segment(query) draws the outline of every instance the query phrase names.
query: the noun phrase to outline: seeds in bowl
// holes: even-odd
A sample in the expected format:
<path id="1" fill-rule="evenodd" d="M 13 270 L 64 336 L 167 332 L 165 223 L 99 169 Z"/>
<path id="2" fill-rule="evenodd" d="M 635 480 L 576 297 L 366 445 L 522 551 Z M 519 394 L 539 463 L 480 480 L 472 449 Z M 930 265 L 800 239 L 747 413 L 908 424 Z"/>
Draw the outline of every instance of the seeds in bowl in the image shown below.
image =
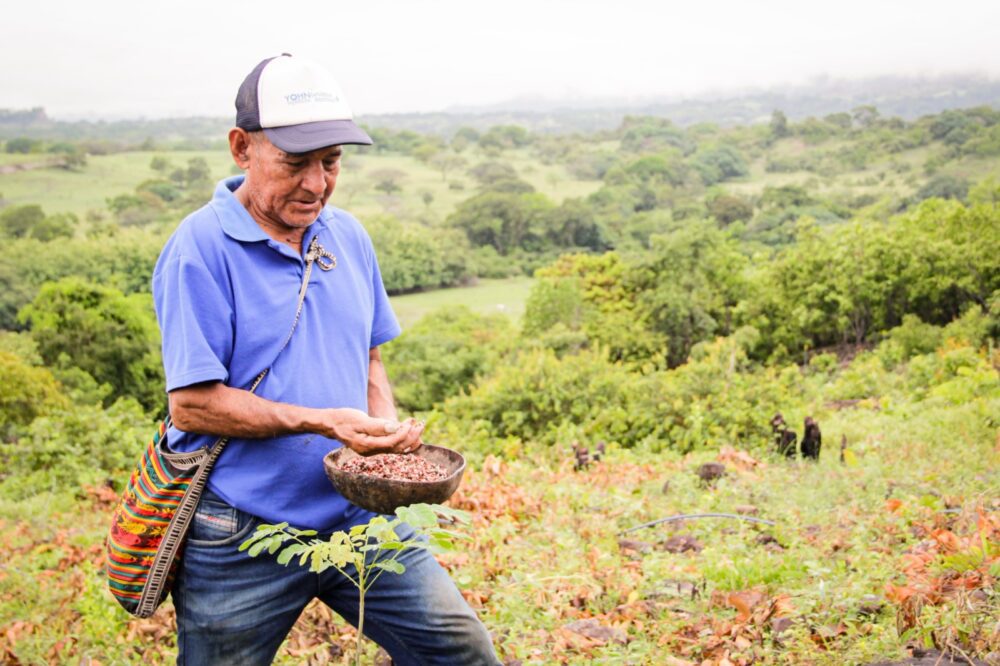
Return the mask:
<path id="1" fill-rule="evenodd" d="M 341 465 L 340 469 L 345 472 L 396 481 L 434 482 L 442 480 L 448 477 L 448 471 L 442 466 L 415 455 L 387 453 L 361 457 L 352 458 Z"/>

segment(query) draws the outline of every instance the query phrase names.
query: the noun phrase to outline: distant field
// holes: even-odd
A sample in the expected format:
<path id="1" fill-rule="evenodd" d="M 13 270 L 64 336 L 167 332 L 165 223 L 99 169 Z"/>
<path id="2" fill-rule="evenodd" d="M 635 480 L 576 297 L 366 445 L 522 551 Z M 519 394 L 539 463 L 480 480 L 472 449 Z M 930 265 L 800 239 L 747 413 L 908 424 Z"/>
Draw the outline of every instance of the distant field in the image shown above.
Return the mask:
<path id="1" fill-rule="evenodd" d="M 481 279 L 475 286 L 444 289 L 392 297 L 390 299 L 392 306 L 404 329 L 414 324 L 427 313 L 442 307 L 452 305 L 465 305 L 473 311 L 481 314 L 502 313 L 508 315 L 516 322 L 523 315 L 526 301 L 535 279 L 526 277 L 520 277 L 504 280 Z"/>
<path id="2" fill-rule="evenodd" d="M 576 180 L 562 165 L 545 165 L 533 157 L 527 149 L 508 151 L 493 159 L 471 148 L 462 153 L 468 164 L 445 175 L 412 157 L 399 155 L 346 154 L 343 170 L 331 203 L 349 210 L 363 220 L 375 215 L 390 214 L 406 219 L 420 219 L 430 222 L 443 221 L 459 203 L 475 194 L 478 184 L 465 173 L 467 169 L 483 161 L 494 159 L 511 164 L 526 181 L 558 203 L 566 198 L 584 196 L 600 188 L 600 182 Z M 148 179 L 162 177 L 149 167 L 154 154 L 166 157 L 177 167 L 183 167 L 191 157 L 202 156 L 209 165 L 214 180 L 233 174 L 233 163 L 227 151 L 209 151 L 141 151 L 90 157 L 81 172 L 50 168 L 0 175 L 0 194 L 9 205 L 33 203 L 41 204 L 46 213 L 72 212 L 82 217 L 90 210 L 104 210 L 108 198 L 133 191 L 136 186 Z M 389 196 L 375 190 L 373 174 L 386 168 L 404 173 L 400 181 L 401 191 Z M 0 155 L 0 165 L 43 161 L 54 157 L 50 155 Z"/>
<path id="3" fill-rule="evenodd" d="M 149 167 L 154 154 L 164 155 L 177 167 L 183 167 L 191 157 L 200 156 L 206 159 L 214 178 L 222 178 L 230 173 L 232 161 L 228 153 L 217 151 L 172 151 L 159 153 L 149 152 L 131 152 L 88 157 L 87 165 L 80 171 L 50 168 L 0 175 L 0 194 L 9 205 L 36 203 L 41 205 L 46 213 L 72 212 L 82 217 L 90 210 L 106 210 L 106 199 L 133 191 L 141 182 L 160 176 Z M 52 157 L 48 155 L 19 156 L 19 158 L 33 157 L 38 161 Z M 29 161 L 20 158 L 18 162 Z"/>

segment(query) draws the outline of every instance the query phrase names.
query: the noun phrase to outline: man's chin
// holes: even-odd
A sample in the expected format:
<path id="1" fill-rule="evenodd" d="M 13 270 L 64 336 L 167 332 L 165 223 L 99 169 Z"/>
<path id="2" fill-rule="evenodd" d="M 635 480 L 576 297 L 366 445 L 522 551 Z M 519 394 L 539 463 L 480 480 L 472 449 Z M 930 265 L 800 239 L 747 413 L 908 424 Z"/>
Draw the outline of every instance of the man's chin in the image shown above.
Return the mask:
<path id="1" fill-rule="evenodd" d="M 286 211 L 282 218 L 285 223 L 292 227 L 303 227 L 308 226 L 314 222 L 319 216 L 323 206 L 318 205 L 314 207 L 306 208 L 297 206 L 292 209 Z"/>

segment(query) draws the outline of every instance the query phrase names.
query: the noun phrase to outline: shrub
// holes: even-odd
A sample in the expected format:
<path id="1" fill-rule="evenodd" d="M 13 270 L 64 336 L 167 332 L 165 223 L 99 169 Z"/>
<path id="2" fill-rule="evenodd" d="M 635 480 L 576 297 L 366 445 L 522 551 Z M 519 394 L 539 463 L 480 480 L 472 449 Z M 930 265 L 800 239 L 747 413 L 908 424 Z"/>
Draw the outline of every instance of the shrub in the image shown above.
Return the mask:
<path id="1" fill-rule="evenodd" d="M 436 404 L 469 388 L 478 377 L 491 370 L 497 359 L 512 337 L 508 318 L 501 314 L 485 316 L 474 314 L 465 306 L 441 309 L 424 317 L 414 326 L 385 348 L 386 364 L 391 372 L 396 400 L 403 409 L 414 411 L 428 410 Z"/>
<path id="2" fill-rule="evenodd" d="M 0 484 L 0 494 L 12 499 L 21 499 L 42 492 L 52 492 L 78 488 L 85 483 L 100 483 L 115 472 L 128 469 L 134 464 L 151 434 L 154 426 L 140 405 L 133 399 L 120 399 L 106 409 L 98 405 L 68 406 L 35 419 L 22 437 L 14 443 L 0 445 L 5 477 Z"/>

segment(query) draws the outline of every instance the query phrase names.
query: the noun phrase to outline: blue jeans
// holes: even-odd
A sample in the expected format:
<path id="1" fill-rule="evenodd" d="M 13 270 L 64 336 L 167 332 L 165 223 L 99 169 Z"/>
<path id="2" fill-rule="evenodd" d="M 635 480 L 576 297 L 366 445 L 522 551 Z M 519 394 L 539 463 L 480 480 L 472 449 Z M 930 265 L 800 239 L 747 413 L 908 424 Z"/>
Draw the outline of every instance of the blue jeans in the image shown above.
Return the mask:
<path id="1" fill-rule="evenodd" d="M 307 604 L 316 596 L 355 627 L 358 619 L 358 592 L 351 582 L 332 568 L 320 574 L 310 573 L 307 566 L 299 566 L 296 558 L 287 567 L 277 563 L 276 557 L 264 553 L 253 558 L 237 549 L 261 521 L 232 507 L 207 490 L 197 509 L 182 555 L 182 561 L 172 593 L 177 614 L 179 663 L 195 666 L 237 665 L 249 666 L 270 664 L 284 639 Z M 487 631 L 444 570 L 426 550 L 409 548 L 398 557 L 406 568 L 403 574 L 384 573 L 366 593 L 364 633 L 386 650 L 397 665 L 442 664 L 453 666 L 499 663 Z"/>

